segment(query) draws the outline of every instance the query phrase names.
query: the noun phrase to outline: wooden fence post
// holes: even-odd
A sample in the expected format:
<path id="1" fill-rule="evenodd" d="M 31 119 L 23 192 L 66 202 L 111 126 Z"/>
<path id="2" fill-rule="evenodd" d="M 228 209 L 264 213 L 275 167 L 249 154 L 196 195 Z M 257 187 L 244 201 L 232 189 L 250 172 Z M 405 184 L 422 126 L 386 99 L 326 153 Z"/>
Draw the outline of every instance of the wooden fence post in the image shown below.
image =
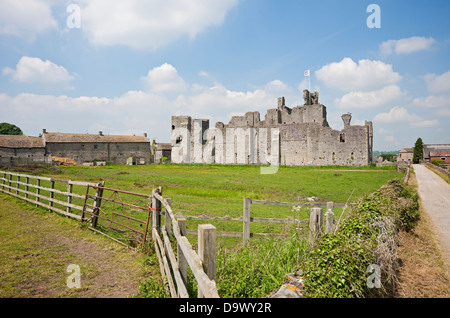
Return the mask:
<path id="1" fill-rule="evenodd" d="M 171 219 L 167 210 L 166 208 L 165 215 L 165 229 L 168 235 L 172 234 L 171 223 Z M 166 198 L 166 200 L 169 206 L 171 206 L 171 200 L 170 198 Z"/>
<path id="2" fill-rule="evenodd" d="M 6 172 L 3 172 L 2 188 L 3 191 L 5 188 L 5 186 L 4 186 L 6 182 L 5 180 L 6 178 Z"/>
<path id="3" fill-rule="evenodd" d="M 11 188 L 12 178 L 12 174 L 10 174 L 9 177 L 9 185 L 8 183 L 9 187 L 8 191 L 11 192 L 12 192 Z"/>
<path id="4" fill-rule="evenodd" d="M 95 228 L 96 228 L 98 221 L 98 216 L 100 211 L 101 201 L 103 193 L 103 189 L 99 188 L 104 186 L 104 181 L 102 182 L 97 184 L 97 189 L 96 189 L 94 205 L 92 220 L 92 227 Z"/>
<path id="5" fill-rule="evenodd" d="M 19 190 L 20 184 L 19 183 L 21 179 L 20 180 L 20 176 L 17 176 L 17 181 L 16 188 L 17 188 L 16 192 L 17 196 L 19 194 Z"/>
<path id="6" fill-rule="evenodd" d="M 198 255 L 202 262 L 204 271 L 208 277 L 212 280 L 216 281 L 216 267 L 217 261 L 216 257 L 217 251 L 217 242 L 216 244 L 217 233 L 216 229 L 213 225 L 209 224 L 202 224 L 198 226 Z M 198 297 L 201 298 L 203 297 L 203 293 L 198 289 Z"/>
<path id="7" fill-rule="evenodd" d="M 326 228 L 325 226 L 326 233 L 332 233 L 333 229 L 334 222 L 333 217 L 334 217 L 333 208 L 333 202 L 327 202 L 327 210 L 325 216 L 326 214 Z"/>
<path id="8" fill-rule="evenodd" d="M 177 247 L 177 258 L 179 270 L 185 286 L 187 285 L 187 261 L 184 254 L 183 253 L 179 244 L 178 242 Z M 185 218 L 181 218 L 177 220 L 179 229 L 182 236 L 186 236 L 187 230 L 187 222 Z"/>
<path id="9" fill-rule="evenodd" d="M 40 180 L 38 177 L 37 181 L 36 194 L 36 202 L 39 202 L 40 200 L 39 196 L 40 194 Z M 35 205 L 38 206 L 38 204 Z"/>
<path id="10" fill-rule="evenodd" d="M 26 177 L 26 182 L 25 191 L 28 192 L 29 190 L 29 177 Z M 25 198 L 28 198 L 29 194 L 28 196 L 28 193 L 25 193 Z"/>
<path id="11" fill-rule="evenodd" d="M 157 193 L 161 195 L 162 195 L 161 187 L 152 190 L 152 228 L 154 228 L 159 232 L 160 232 L 161 224 L 160 209 L 161 211 L 161 202 L 156 198 L 154 194 Z"/>
<path id="12" fill-rule="evenodd" d="M 310 213 L 309 229 L 310 228 L 309 234 L 310 246 L 312 246 L 317 238 L 320 236 L 322 227 L 323 217 L 323 209 L 319 208 L 311 208 Z"/>
<path id="13" fill-rule="evenodd" d="M 71 207 L 69 205 L 71 204 L 72 200 L 72 196 L 71 196 L 73 189 L 73 184 L 71 184 L 71 180 L 69 180 L 68 182 L 67 193 L 68 191 L 67 199 L 68 207 L 67 205 L 66 211 L 67 213 L 71 213 Z"/>
<path id="14" fill-rule="evenodd" d="M 251 211 L 251 198 L 246 197 L 244 198 L 243 211 L 243 243 L 244 245 L 248 243 L 250 239 L 250 235 Z"/>
<path id="15" fill-rule="evenodd" d="M 52 191 L 51 190 L 49 194 L 50 198 L 49 203 L 50 210 L 52 210 L 51 208 L 53 207 L 53 203 L 52 199 L 54 198 L 54 192 Z M 55 181 L 51 180 L 51 184 L 50 189 L 54 190 L 52 189 L 54 189 Z"/>

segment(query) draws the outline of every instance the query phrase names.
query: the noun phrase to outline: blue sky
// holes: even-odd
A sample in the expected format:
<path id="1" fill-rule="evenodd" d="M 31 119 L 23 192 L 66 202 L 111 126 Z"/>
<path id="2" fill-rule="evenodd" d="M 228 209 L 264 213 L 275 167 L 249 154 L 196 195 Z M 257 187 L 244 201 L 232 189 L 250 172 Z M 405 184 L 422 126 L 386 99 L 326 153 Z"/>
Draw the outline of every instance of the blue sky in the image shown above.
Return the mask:
<path id="1" fill-rule="evenodd" d="M 319 102 L 327 107 L 329 125 L 335 129 L 343 129 L 341 114 L 352 112 L 352 124 L 363 124 L 366 119 L 374 122 L 374 150 L 393 150 L 412 146 L 419 136 L 427 143 L 450 143 L 450 1 L 406 1 L 318 0 L 314 1 L 226 0 L 181 0 L 149 1 L 89 0 L 76 1 L 38 0 L 0 0 L 0 121 L 16 124 L 28 135 L 37 136 L 44 128 L 51 132 L 96 133 L 101 130 L 106 134 L 147 134 L 159 142 L 170 142 L 171 115 L 190 115 L 196 118 L 208 118 L 212 127 L 216 121 L 228 122 L 232 115 L 258 110 L 263 120 L 267 109 L 276 107 L 277 97 L 284 96 L 288 107 L 303 105 L 302 90 L 308 87 L 308 80 L 302 73 L 307 69 L 311 70 L 311 90 L 320 92 Z M 379 6 L 380 28 L 369 28 L 367 22 L 373 11 L 366 12 L 371 3 Z"/>

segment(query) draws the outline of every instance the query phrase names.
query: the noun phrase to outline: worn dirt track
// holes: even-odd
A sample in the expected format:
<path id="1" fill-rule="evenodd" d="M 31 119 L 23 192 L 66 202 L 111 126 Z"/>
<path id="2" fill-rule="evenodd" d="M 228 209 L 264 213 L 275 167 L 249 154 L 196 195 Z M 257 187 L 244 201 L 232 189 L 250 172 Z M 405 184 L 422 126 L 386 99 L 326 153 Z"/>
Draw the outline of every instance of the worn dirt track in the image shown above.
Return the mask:
<path id="1" fill-rule="evenodd" d="M 418 185 L 418 191 L 421 203 L 425 211 L 429 216 L 433 225 L 433 229 L 440 244 L 442 256 L 447 266 L 450 266 L 450 185 L 435 173 L 423 165 L 415 164 L 413 167 L 416 177 Z"/>

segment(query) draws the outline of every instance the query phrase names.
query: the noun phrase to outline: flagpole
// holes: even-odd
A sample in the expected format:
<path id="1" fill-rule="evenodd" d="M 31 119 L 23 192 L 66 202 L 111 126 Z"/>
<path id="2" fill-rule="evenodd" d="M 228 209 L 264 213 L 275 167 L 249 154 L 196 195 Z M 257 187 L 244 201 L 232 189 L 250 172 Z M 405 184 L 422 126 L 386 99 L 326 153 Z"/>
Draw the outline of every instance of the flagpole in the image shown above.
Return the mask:
<path id="1" fill-rule="evenodd" d="M 310 71 L 308 72 L 309 74 L 308 73 L 309 85 L 309 90 L 311 93 L 311 87 L 310 89 L 311 85 L 310 79 L 311 75 L 310 77 Z"/>

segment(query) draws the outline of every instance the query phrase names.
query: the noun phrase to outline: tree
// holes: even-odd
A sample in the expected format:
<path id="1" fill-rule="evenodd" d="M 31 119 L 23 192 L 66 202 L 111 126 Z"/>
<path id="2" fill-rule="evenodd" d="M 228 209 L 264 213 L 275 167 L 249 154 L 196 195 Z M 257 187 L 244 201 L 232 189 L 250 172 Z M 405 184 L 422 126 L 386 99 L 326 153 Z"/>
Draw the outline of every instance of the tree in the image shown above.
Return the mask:
<path id="1" fill-rule="evenodd" d="M 2 123 L 0 123 L 0 134 L 3 135 L 23 135 L 23 133 L 21 129 L 15 125 L 4 122 Z"/>
<path id="2" fill-rule="evenodd" d="M 419 163 L 423 158 L 423 143 L 421 138 L 418 138 L 415 144 L 413 154 L 413 163 Z"/>

